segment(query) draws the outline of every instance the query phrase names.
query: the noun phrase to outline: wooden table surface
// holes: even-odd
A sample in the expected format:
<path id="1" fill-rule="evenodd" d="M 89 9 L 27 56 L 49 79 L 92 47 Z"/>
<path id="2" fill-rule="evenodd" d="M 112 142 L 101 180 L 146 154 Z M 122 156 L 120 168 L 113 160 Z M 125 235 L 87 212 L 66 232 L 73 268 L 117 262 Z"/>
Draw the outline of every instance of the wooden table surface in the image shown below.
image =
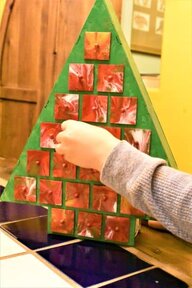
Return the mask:
<path id="1" fill-rule="evenodd" d="M 187 283 L 191 288 L 192 288 L 192 244 L 186 242 L 178 238 L 167 232 L 157 230 L 143 226 L 139 234 L 136 239 L 136 247 L 124 248 L 126 249 L 144 260 L 148 261 L 152 264 L 157 266 Z"/>

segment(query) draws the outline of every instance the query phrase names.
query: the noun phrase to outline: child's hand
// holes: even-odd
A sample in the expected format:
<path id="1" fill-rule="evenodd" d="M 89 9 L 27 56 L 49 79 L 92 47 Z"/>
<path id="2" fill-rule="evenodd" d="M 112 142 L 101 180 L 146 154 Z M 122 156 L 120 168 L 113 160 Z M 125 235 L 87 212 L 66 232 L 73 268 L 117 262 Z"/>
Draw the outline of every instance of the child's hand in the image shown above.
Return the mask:
<path id="1" fill-rule="evenodd" d="M 92 168 L 101 171 L 102 167 L 106 160 L 108 156 L 116 145 L 121 141 L 116 138 L 106 130 L 102 128 L 91 125 L 83 122 L 72 120 L 67 120 L 62 123 L 62 129 L 63 131 L 58 134 L 56 138 L 59 144 L 57 144 L 55 149 L 58 154 L 63 154 L 66 160 L 78 166 L 86 168 Z"/>

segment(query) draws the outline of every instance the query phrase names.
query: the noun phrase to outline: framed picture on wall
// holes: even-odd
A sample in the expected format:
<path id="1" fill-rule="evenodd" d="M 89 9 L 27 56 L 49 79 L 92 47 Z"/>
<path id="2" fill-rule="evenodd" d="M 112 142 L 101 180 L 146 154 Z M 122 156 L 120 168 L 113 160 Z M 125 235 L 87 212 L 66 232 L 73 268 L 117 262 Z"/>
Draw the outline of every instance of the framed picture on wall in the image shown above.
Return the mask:
<path id="1" fill-rule="evenodd" d="M 165 0 L 133 0 L 133 11 L 132 20 L 131 43 L 131 50 L 140 52 L 145 53 L 160 55 L 161 53 L 162 38 L 163 30 L 164 13 L 165 7 Z"/>

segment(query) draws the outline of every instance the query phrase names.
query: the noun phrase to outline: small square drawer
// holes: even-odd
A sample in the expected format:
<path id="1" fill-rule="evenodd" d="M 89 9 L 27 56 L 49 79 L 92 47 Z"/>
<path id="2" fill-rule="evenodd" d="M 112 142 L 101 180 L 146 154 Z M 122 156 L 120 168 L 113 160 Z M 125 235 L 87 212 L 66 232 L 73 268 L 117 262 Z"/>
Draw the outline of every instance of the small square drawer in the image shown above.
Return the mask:
<path id="1" fill-rule="evenodd" d="M 109 240 L 119 242 L 123 242 L 127 243 L 129 241 L 130 225 L 130 221 L 128 218 L 112 216 L 106 216 L 105 219 L 105 229 L 104 236 L 105 240 Z"/>
<path id="2" fill-rule="evenodd" d="M 111 99 L 111 112 L 110 121 L 111 123 L 120 124 L 125 124 L 134 125 L 136 124 L 137 108 L 137 98 L 135 97 L 120 97 L 112 96 Z"/>
<path id="3" fill-rule="evenodd" d="M 68 86 L 69 90 L 74 91 L 93 91 L 94 77 L 94 65 L 92 64 L 80 64 L 72 63 L 74 64 L 69 64 L 69 73 Z"/>
<path id="4" fill-rule="evenodd" d="M 29 175 L 40 176 L 49 176 L 50 174 L 50 153 L 47 151 L 29 150 L 27 152 L 27 172 Z"/>
<path id="5" fill-rule="evenodd" d="M 93 238 L 99 238 L 101 235 L 101 230 L 102 216 L 98 214 L 94 213 L 84 212 L 79 212 L 78 219 L 78 225 L 77 230 L 78 230 L 77 234 L 80 236 L 83 236 Z"/>
<path id="6" fill-rule="evenodd" d="M 51 231 L 54 232 L 62 233 L 67 234 L 72 234 L 74 230 L 74 212 L 75 211 L 71 210 L 56 208 L 52 208 L 51 211 L 51 222 L 50 227 L 51 225 Z"/>
<path id="7" fill-rule="evenodd" d="M 109 32 L 85 32 L 84 51 L 84 57 L 85 59 L 96 60 L 109 60 L 110 56 L 110 49 L 111 33 Z"/>
<path id="8" fill-rule="evenodd" d="M 58 120 L 65 120 L 69 119 L 78 120 L 78 116 L 79 100 L 79 95 L 77 94 L 56 94 L 55 97 L 55 104 L 54 111 L 55 119 Z"/>
<path id="9" fill-rule="evenodd" d="M 45 148 L 53 148 L 54 150 L 56 143 L 57 145 L 56 137 L 59 132 L 61 132 L 61 124 L 57 123 L 41 123 L 40 134 L 40 147 Z"/>
<path id="10" fill-rule="evenodd" d="M 36 179 L 31 177 L 15 176 L 14 181 L 14 196 L 15 200 L 22 201 L 36 202 L 37 199 L 36 194 Z"/>
<path id="11" fill-rule="evenodd" d="M 65 192 L 65 204 L 67 207 L 84 208 L 88 208 L 89 206 L 89 198 L 90 188 L 89 184 L 77 183 L 72 183 L 68 182 L 66 183 Z"/>
<path id="12" fill-rule="evenodd" d="M 97 90 L 100 92 L 112 92 L 121 93 L 123 92 L 124 72 L 124 65 L 103 64 L 102 64 L 99 64 L 98 67 L 98 77 Z"/>
<path id="13" fill-rule="evenodd" d="M 124 139 L 127 141 L 136 148 L 141 151 L 145 153 L 149 154 L 150 150 L 150 146 L 151 132 L 150 130 L 138 129 L 125 128 L 124 131 Z"/>
<path id="14" fill-rule="evenodd" d="M 62 205 L 62 183 L 61 181 L 49 180 L 44 179 L 40 179 L 39 198 L 39 202 L 43 204 Z"/>
<path id="15" fill-rule="evenodd" d="M 107 119 L 107 96 L 103 96 L 99 95 L 100 96 L 94 95 L 83 95 L 82 115 L 82 119 L 83 121 L 92 122 L 101 122 L 106 123 Z"/>
<path id="16" fill-rule="evenodd" d="M 64 159 L 64 156 L 56 153 L 54 153 L 53 160 L 53 176 L 56 177 L 66 178 L 75 179 L 76 177 L 76 166 L 70 163 Z"/>
<path id="17" fill-rule="evenodd" d="M 101 186 L 95 185 L 93 187 L 93 209 L 100 211 L 112 212 L 116 212 L 117 210 L 117 193 L 113 191 L 109 188 L 105 186 Z"/>

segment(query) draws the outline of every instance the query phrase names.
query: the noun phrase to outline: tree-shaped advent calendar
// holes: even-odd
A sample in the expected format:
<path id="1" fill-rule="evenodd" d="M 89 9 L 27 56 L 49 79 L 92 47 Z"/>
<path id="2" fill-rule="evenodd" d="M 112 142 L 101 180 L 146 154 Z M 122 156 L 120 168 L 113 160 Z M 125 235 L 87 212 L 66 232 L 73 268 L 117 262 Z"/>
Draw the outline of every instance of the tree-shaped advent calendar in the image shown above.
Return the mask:
<path id="1" fill-rule="evenodd" d="M 142 81 L 137 70 L 118 21 L 109 0 L 96 0 L 91 12 L 67 61 L 48 99 L 47 103 L 43 109 L 3 193 L 2 200 L 48 207 L 48 233 L 54 233 L 101 241 L 111 242 L 123 245 L 133 245 L 136 233 L 138 220 L 145 216 L 143 212 L 134 208 L 122 197 L 101 183 L 99 173 L 94 170 L 77 167 L 65 161 L 64 157 L 55 153 L 56 135 L 61 129 L 61 124 L 64 120 L 73 119 L 90 123 L 107 129 L 117 138 L 126 140 L 140 150 L 153 156 L 162 158 L 167 160 L 170 166 L 176 166 L 175 162 Z"/>

